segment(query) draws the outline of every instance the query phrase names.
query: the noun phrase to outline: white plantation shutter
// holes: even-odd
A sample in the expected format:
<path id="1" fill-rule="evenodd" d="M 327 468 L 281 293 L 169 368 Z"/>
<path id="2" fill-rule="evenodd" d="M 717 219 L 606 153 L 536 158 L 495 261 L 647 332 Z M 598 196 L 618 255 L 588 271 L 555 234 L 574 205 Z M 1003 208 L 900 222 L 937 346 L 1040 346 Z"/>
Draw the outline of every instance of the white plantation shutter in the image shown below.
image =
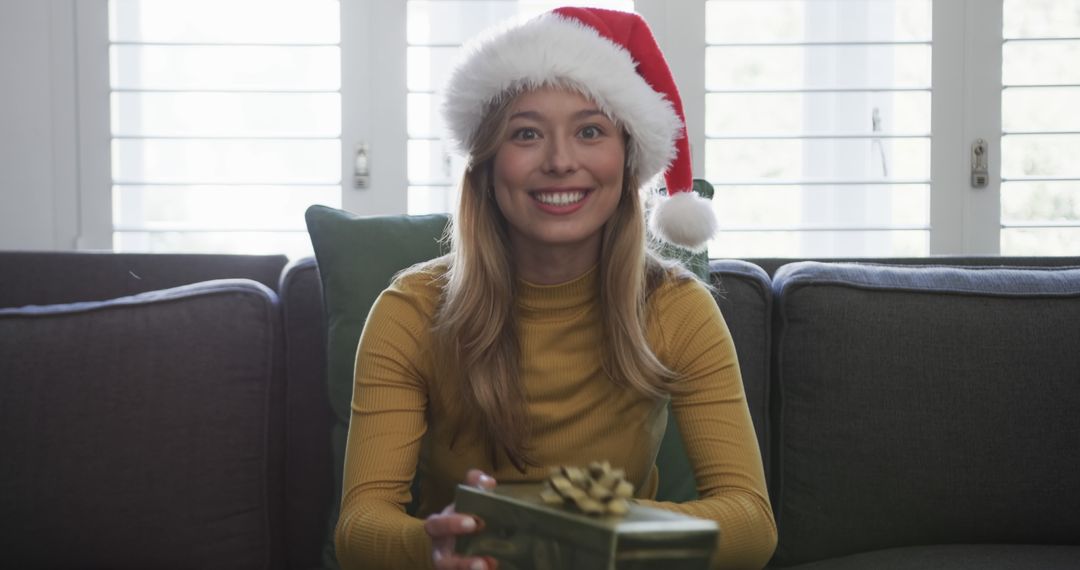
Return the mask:
<path id="1" fill-rule="evenodd" d="M 170 251 L 310 254 L 310 245 L 302 214 L 309 204 L 341 205 L 341 69 L 339 3 L 334 0 L 219 1 L 109 0 L 113 231 L 114 249 L 121 251 Z"/>
<path id="2" fill-rule="evenodd" d="M 709 0 L 706 5 L 705 175 L 716 188 L 715 202 L 722 232 L 709 248 L 712 257 L 797 256 L 895 256 L 928 254 L 930 190 L 931 0 Z"/>
<path id="3" fill-rule="evenodd" d="M 1080 75 L 1080 0 L 676 0 L 580 2 L 640 12 L 649 20 L 682 88 L 696 175 L 713 181 L 722 232 L 709 248 L 712 257 L 774 256 L 977 254 L 1074 255 L 1080 252 L 1080 105 Z M 78 248 L 160 251 L 310 252 L 301 214 L 309 203 L 339 204 L 363 215 L 451 211 L 462 162 L 446 145 L 437 110 L 443 81 L 461 42 L 487 26 L 515 14 L 540 12 L 563 2 L 499 0 L 269 0 L 85 0 L 72 5 L 76 77 L 77 162 L 68 168 L 76 182 Z M 989 185 L 972 188 L 968 159 L 971 142 L 980 138 L 989 143 Z M 350 165 L 354 148 L 370 148 L 370 185 L 353 187 Z M 57 54 L 71 48 L 55 39 Z M 53 27 L 63 36 L 62 16 Z"/>
<path id="4" fill-rule="evenodd" d="M 1076 255 L 1080 250 L 1080 62 L 1080 0 L 1005 0 L 1003 8 L 1004 39 L 1002 48 L 1001 227 L 1001 252 L 1013 255 Z"/>
<path id="5" fill-rule="evenodd" d="M 407 43 L 408 191 L 408 213 L 421 214 L 453 211 L 457 202 L 458 186 L 464 167 L 463 157 L 453 152 L 439 114 L 443 86 L 462 44 L 482 30 L 515 16 L 527 17 L 561 6 L 588 6 L 633 11 L 633 0 L 583 1 L 533 0 L 409 0 L 407 6 Z"/>

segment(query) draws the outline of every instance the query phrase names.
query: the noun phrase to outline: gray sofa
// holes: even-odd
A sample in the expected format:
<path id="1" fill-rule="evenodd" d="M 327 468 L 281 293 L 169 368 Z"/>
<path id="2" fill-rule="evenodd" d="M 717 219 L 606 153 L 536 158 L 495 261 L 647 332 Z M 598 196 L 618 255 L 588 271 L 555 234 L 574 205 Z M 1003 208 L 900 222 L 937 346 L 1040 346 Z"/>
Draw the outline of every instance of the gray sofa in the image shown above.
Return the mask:
<path id="1" fill-rule="evenodd" d="M 334 473 L 329 437 L 332 421 L 325 383 L 325 330 L 318 270 L 312 258 L 287 264 L 283 257 L 0 252 L 0 559 L 5 567 L 213 568 L 313 568 L 321 565 Z M 781 541 L 771 566 L 805 568 L 1080 568 L 1080 258 L 934 258 L 866 261 L 713 260 L 710 273 L 737 346 L 749 403 L 765 461 Z"/>

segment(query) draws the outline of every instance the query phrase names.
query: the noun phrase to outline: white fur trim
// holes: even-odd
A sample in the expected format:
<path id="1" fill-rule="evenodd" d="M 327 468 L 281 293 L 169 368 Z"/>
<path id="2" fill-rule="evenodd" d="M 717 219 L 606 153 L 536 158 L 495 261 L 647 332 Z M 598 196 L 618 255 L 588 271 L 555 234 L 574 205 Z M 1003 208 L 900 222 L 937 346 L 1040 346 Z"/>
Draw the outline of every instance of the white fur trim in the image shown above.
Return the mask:
<path id="1" fill-rule="evenodd" d="M 681 136 L 683 126 L 671 103 L 661 94 L 653 90 L 637 72 L 635 63 L 627 50 L 602 36 L 592 27 L 554 13 L 546 13 L 508 29 L 501 29 L 466 46 L 463 60 L 452 73 L 446 88 L 443 112 L 451 134 L 460 150 L 466 154 L 489 104 L 498 97 L 546 86 L 563 86 L 580 92 L 596 103 L 600 109 L 626 128 L 633 142 L 630 156 L 640 181 L 646 183 L 665 171 L 676 155 L 675 141 Z"/>
<path id="2" fill-rule="evenodd" d="M 699 196 L 693 191 L 675 193 L 672 197 L 662 198 L 652 211 L 650 223 L 653 232 L 667 241 L 687 248 L 694 251 L 701 251 L 716 232 L 719 224 L 710 200 Z"/>

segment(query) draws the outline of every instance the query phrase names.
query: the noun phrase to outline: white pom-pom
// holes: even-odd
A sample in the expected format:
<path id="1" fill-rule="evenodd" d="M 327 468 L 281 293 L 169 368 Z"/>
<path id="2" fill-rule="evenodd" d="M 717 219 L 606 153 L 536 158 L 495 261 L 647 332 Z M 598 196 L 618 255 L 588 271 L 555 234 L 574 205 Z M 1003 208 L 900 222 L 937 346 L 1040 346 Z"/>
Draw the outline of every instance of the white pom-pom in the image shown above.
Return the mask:
<path id="1" fill-rule="evenodd" d="M 710 200 L 702 197 L 691 191 L 677 193 L 667 198 L 662 198 L 653 211 L 651 217 L 651 227 L 653 232 L 665 240 L 696 252 L 703 250 L 718 228 L 718 222 Z"/>

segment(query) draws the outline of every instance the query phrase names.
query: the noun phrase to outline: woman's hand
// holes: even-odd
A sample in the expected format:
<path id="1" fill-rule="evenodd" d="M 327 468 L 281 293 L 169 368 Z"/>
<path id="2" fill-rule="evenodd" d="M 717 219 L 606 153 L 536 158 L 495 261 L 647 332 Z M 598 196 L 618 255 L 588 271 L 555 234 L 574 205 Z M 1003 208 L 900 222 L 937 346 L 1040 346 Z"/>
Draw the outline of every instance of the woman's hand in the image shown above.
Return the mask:
<path id="1" fill-rule="evenodd" d="M 431 515 L 425 520 L 424 527 L 433 544 L 433 559 L 435 567 L 440 570 L 494 570 L 498 563 L 490 557 L 463 557 L 454 553 L 456 536 L 474 533 L 480 529 L 482 522 L 469 515 L 457 514 L 452 503 L 440 513 Z M 492 477 L 477 469 L 472 469 L 466 475 L 465 484 L 483 489 L 492 489 L 497 483 Z"/>

